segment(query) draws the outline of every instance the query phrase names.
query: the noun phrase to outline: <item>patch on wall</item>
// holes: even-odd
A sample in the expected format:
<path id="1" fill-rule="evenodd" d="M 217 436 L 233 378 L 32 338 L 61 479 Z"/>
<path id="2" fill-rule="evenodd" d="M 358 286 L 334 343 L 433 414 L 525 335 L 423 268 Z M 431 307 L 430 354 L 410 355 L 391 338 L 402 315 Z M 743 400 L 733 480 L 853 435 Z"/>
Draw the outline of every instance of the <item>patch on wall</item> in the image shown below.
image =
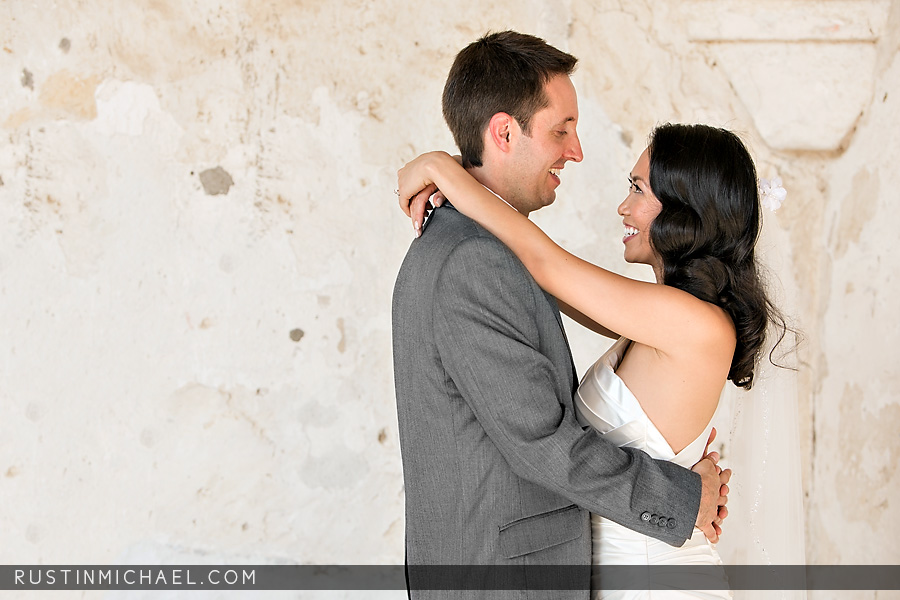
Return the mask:
<path id="1" fill-rule="evenodd" d="M 218 195 L 227 194 L 234 182 L 230 174 L 221 167 L 218 166 L 212 169 L 208 169 L 198 174 L 202 185 L 207 195 Z"/>

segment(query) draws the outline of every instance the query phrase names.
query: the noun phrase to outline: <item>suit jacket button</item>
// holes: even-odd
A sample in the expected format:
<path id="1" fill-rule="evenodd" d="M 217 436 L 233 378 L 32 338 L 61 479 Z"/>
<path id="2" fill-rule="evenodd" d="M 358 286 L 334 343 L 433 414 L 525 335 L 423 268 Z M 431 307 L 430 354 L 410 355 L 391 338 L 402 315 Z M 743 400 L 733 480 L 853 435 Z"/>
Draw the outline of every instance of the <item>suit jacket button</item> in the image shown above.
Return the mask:
<path id="1" fill-rule="evenodd" d="M 674 518 L 670 518 L 667 522 L 667 528 L 672 529 L 673 529 L 677 526 L 677 522 Z"/>
<path id="2" fill-rule="evenodd" d="M 655 524 L 657 524 L 659 519 L 659 516 L 655 514 L 653 514 L 650 519 L 650 523 Z"/>
<path id="3" fill-rule="evenodd" d="M 660 517 L 658 520 L 658 526 L 662 527 L 666 527 L 668 519 L 664 517 Z"/>
<path id="4" fill-rule="evenodd" d="M 650 521 L 651 517 L 651 513 L 647 511 L 646 511 L 641 514 L 641 520 L 645 522 Z"/>

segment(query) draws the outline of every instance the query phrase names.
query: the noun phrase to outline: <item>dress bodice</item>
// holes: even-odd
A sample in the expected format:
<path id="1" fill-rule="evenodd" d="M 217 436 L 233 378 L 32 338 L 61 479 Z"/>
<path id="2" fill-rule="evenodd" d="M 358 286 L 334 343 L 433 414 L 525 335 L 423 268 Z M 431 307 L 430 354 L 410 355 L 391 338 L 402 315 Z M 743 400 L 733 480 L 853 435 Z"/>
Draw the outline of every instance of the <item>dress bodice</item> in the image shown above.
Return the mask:
<path id="1" fill-rule="evenodd" d="M 616 445 L 641 449 L 654 458 L 666 460 L 689 468 L 701 458 L 712 426 L 711 421 L 699 436 L 676 454 L 621 378 L 615 372 L 631 343 L 627 338 L 620 338 L 584 375 L 575 397 L 575 407 L 582 425 L 591 426 Z M 730 599 L 731 595 L 718 553 L 700 530 L 695 528 L 692 536 L 680 547 L 675 547 L 627 528 L 597 514 L 591 514 L 592 545 L 592 563 L 596 565 L 716 565 L 721 567 L 704 575 L 704 591 L 671 589 L 653 593 L 640 589 L 608 589 L 602 578 L 592 577 L 593 600 L 647 600 L 658 597 L 670 599 Z"/>
<path id="2" fill-rule="evenodd" d="M 688 468 L 695 464 L 702 456 L 712 425 L 711 420 L 700 435 L 679 452 L 675 453 L 624 382 L 615 372 L 631 343 L 627 338 L 620 338 L 609 349 L 585 374 L 575 395 L 575 405 L 579 420 L 585 425 L 590 425 L 617 446 L 641 449 L 654 458 L 667 460 Z"/>

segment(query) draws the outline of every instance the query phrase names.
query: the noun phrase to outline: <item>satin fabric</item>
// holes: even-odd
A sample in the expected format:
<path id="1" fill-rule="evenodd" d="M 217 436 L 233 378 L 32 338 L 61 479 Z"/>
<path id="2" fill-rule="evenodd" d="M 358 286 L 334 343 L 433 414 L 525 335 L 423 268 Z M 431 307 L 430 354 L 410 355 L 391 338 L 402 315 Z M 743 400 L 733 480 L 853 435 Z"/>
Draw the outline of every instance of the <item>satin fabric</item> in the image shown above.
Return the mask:
<path id="1" fill-rule="evenodd" d="M 699 436 L 680 452 L 675 453 L 628 388 L 615 372 L 631 342 L 621 337 L 586 373 L 576 393 L 575 404 L 579 419 L 584 425 L 592 427 L 618 446 L 641 449 L 654 458 L 666 460 L 690 469 L 701 457 L 712 426 L 711 421 Z M 675 547 L 631 530 L 598 515 L 591 515 L 592 541 L 592 563 L 598 565 L 722 565 L 721 560 L 715 548 L 698 528 L 682 547 Z M 616 590 L 602 589 L 603 581 L 594 581 L 594 599 L 680 598 L 731 598 L 723 570 L 715 575 L 711 587 L 722 587 L 722 590 L 687 591 L 683 590 Z"/>

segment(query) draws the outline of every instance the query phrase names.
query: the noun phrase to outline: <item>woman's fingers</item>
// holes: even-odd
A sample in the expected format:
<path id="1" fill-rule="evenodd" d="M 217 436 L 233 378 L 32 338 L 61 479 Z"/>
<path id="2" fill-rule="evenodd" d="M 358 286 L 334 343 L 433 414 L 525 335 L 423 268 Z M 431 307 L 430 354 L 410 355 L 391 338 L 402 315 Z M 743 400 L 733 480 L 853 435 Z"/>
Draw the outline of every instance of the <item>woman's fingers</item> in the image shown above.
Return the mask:
<path id="1" fill-rule="evenodd" d="M 437 189 L 434 184 L 430 184 L 412 197 L 409 206 L 409 214 L 412 220 L 416 237 L 421 236 L 421 228 L 428 209 L 430 208 L 429 199 Z"/>
<path id="2" fill-rule="evenodd" d="M 401 209 L 407 217 L 411 217 L 410 207 L 410 203 L 409 199 L 399 195 L 399 192 L 397 192 L 399 198 L 398 202 Z"/>
<path id="3" fill-rule="evenodd" d="M 709 447 L 716 437 L 717 432 L 714 426 L 711 430 L 709 437 L 706 443 L 704 451 L 703 456 L 706 456 L 709 452 Z"/>
<path id="4" fill-rule="evenodd" d="M 411 194 L 409 190 L 404 189 L 404 185 L 405 181 L 404 176 L 404 170 L 408 167 L 405 167 L 398 172 L 398 189 L 394 191 L 398 198 L 398 202 L 401 209 L 408 217 L 411 217 L 411 202 L 415 196 Z"/>
<path id="5" fill-rule="evenodd" d="M 398 195 L 398 202 L 401 209 L 408 217 L 411 217 L 411 203 L 415 196 L 424 186 L 424 184 L 417 186 L 411 182 L 415 181 L 415 176 L 413 163 L 408 163 L 397 172 L 398 182 L 398 186 L 394 193 Z"/>
<path id="6" fill-rule="evenodd" d="M 438 191 L 430 173 L 430 167 L 444 161 L 450 156 L 445 153 L 438 151 L 423 154 L 417 157 L 398 170 L 398 186 L 395 192 L 398 196 L 398 201 L 401 209 L 413 222 L 417 238 L 420 234 L 424 220 L 432 206 L 428 200 Z M 435 205 L 440 205 L 444 198 L 441 194 Z"/>

